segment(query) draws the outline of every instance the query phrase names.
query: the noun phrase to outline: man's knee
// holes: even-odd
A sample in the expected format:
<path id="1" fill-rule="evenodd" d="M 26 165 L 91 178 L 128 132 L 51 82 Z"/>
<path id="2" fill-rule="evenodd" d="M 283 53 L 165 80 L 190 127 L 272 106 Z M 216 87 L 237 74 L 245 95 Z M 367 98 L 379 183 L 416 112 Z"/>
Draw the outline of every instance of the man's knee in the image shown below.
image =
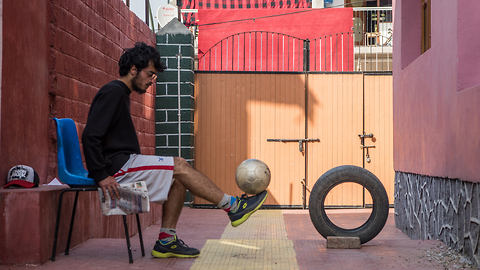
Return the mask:
<path id="1" fill-rule="evenodd" d="M 192 169 L 192 168 L 188 162 L 183 158 L 179 157 L 174 157 L 174 174 L 182 173 L 186 171 L 187 170 Z"/>

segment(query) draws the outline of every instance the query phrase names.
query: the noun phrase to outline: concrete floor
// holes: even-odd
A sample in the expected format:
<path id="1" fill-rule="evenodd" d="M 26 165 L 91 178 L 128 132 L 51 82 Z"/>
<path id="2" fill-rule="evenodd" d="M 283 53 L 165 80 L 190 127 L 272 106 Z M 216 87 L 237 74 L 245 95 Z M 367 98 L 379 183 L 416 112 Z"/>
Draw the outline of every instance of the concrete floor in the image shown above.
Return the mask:
<path id="1" fill-rule="evenodd" d="M 58 254 L 55 262 L 50 261 L 42 265 L 8 266 L 0 266 L 0 269 L 22 270 L 27 269 L 146 269 L 307 269 L 466 269 L 474 268 L 467 259 L 447 248 L 442 242 L 435 240 L 411 240 L 394 226 L 394 214 L 391 208 L 387 223 L 378 236 L 358 249 L 326 249 L 326 241 L 314 228 L 307 210 L 260 210 L 242 225 L 236 228 L 231 227 L 227 215 L 220 209 L 198 209 L 184 208 L 177 227 L 177 235 L 188 245 L 202 250 L 200 256 L 195 259 L 156 259 L 151 256 L 150 252 L 158 236 L 160 224 L 153 225 L 143 231 L 146 253 L 145 258 L 141 255 L 138 235 L 131 238 L 134 262 L 129 265 L 125 239 L 91 239 L 70 250 L 70 255 Z M 337 225 L 346 228 L 352 228 L 364 223 L 371 210 L 329 210 L 329 217 Z"/>

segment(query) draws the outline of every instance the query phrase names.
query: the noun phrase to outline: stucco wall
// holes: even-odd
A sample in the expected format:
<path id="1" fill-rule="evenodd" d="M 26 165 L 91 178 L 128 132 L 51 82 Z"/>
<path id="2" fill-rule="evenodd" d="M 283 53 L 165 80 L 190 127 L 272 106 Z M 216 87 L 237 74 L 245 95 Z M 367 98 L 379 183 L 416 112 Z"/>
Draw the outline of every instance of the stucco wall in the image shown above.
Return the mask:
<path id="1" fill-rule="evenodd" d="M 446 0 L 432 1 L 432 21 L 431 48 L 422 55 L 420 49 L 421 31 L 420 0 L 403 0 L 395 2 L 395 14 L 396 22 L 393 29 L 395 34 L 393 79 L 394 91 L 394 170 L 438 177 L 455 178 L 467 181 L 480 182 L 480 175 L 477 171 L 477 164 L 480 159 L 480 105 L 480 76 L 465 76 L 464 70 L 479 66 L 480 56 L 478 52 L 480 41 L 475 31 L 466 34 L 464 29 L 471 29 L 474 24 L 478 26 L 479 18 L 470 11 L 480 10 L 480 1 L 450 1 Z M 459 89 L 459 77 L 463 78 L 462 84 L 464 89 Z"/>
<path id="2" fill-rule="evenodd" d="M 396 172 L 395 181 L 395 226 L 414 239 L 440 239 L 449 247 L 469 257 L 478 268 L 480 264 L 479 247 L 479 220 L 480 210 L 479 191 L 480 175 L 477 171 L 478 163 L 480 159 L 480 85 L 480 37 L 477 30 L 480 20 L 476 13 L 480 8 L 480 1 L 448 0 L 431 0 L 431 48 L 422 54 L 421 49 L 421 0 L 402 0 L 395 3 L 393 90 L 394 117 L 394 168 Z"/>

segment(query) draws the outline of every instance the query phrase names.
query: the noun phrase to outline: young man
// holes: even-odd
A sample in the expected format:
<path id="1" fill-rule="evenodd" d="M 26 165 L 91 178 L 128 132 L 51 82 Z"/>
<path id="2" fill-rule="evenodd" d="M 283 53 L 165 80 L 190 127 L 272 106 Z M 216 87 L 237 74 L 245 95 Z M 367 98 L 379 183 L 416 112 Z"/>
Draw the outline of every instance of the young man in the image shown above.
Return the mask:
<path id="1" fill-rule="evenodd" d="M 82 140 L 85 158 L 90 177 L 96 181 L 103 191 L 119 197 L 117 186 L 121 183 L 126 183 L 138 181 L 146 181 L 150 200 L 163 205 L 162 220 L 162 225 L 158 239 L 151 254 L 158 258 L 177 257 L 187 258 L 199 256 L 200 250 L 189 247 L 181 240 L 177 238 L 175 229 L 183 206 L 187 189 L 195 195 L 211 202 L 226 211 L 234 227 L 240 225 L 254 212 L 261 207 L 267 196 L 266 191 L 251 197 L 232 197 L 223 192 L 203 174 L 193 168 L 182 158 L 141 155 L 138 140 L 130 112 L 130 95 L 133 91 L 143 95 L 149 86 L 155 83 L 156 74 L 163 71 L 165 67 L 160 61 L 160 56 L 156 49 L 143 43 L 136 43 L 134 47 L 125 49 L 119 61 L 119 70 L 120 78 L 105 85 L 98 91 L 92 102 Z"/>

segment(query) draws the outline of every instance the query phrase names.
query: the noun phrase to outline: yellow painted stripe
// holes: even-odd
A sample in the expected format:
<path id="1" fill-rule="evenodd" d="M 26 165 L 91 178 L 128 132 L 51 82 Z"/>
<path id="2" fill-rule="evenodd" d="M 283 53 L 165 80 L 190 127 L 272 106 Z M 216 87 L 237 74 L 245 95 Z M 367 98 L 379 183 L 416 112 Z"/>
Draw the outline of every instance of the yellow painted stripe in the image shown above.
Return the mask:
<path id="1" fill-rule="evenodd" d="M 212 239 L 208 240 L 202 249 L 200 255 L 195 261 L 190 269 L 209 269 L 207 270 L 220 269 L 299 269 L 296 259 L 296 255 L 292 241 L 288 239 L 281 210 L 259 210 L 240 226 L 233 228 L 230 224 L 226 227 L 221 239 Z"/>

